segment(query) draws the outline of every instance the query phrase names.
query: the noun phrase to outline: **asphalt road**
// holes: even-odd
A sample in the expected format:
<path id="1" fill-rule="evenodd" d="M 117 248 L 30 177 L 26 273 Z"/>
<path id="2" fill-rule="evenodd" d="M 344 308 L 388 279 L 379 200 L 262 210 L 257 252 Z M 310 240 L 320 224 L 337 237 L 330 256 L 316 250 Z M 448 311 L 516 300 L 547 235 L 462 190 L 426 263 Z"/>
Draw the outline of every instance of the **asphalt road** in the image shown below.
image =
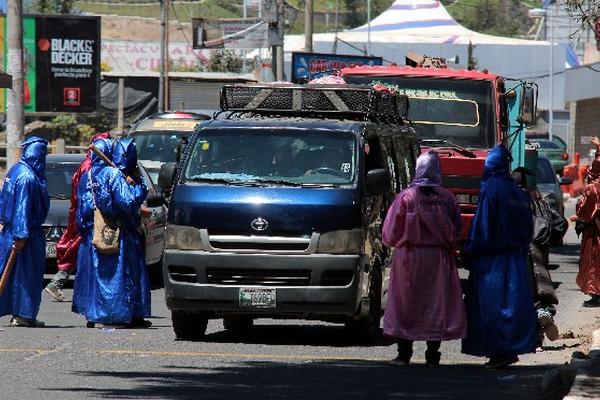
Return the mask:
<path id="1" fill-rule="evenodd" d="M 577 289 L 574 282 L 577 270 L 578 247 L 574 234 L 569 232 L 566 245 L 553 251 L 551 262 L 561 266 L 551 273 L 559 288 L 560 303 L 557 321 L 562 332 L 571 332 L 574 338 L 548 343 L 543 352 L 521 357 L 521 363 L 502 371 L 491 371 L 481 368 L 485 360 L 460 354 L 460 341 L 442 344 L 442 366 L 435 368 L 424 367 L 424 345 L 415 346 L 414 366 L 397 368 L 387 362 L 395 356 L 395 346 L 385 342 L 369 345 L 360 344 L 340 326 L 316 322 L 259 320 L 249 334 L 237 335 L 224 331 L 220 320 L 210 321 L 207 338 L 202 342 L 176 341 L 170 324 L 170 315 L 164 304 L 164 290 L 153 290 L 153 327 L 145 330 L 105 330 L 85 328 L 85 320 L 71 312 L 71 302 L 55 303 L 45 293 L 39 317 L 48 325 L 43 329 L 9 328 L 9 317 L 0 318 L 0 387 L 0 399 L 86 399 L 90 398 L 157 399 L 421 399 L 534 399 L 540 397 L 539 385 L 544 372 L 568 361 L 572 352 L 580 348 L 600 315 L 599 310 L 581 308 L 581 302 L 586 298 Z M 69 300 L 73 291 L 65 290 Z"/>

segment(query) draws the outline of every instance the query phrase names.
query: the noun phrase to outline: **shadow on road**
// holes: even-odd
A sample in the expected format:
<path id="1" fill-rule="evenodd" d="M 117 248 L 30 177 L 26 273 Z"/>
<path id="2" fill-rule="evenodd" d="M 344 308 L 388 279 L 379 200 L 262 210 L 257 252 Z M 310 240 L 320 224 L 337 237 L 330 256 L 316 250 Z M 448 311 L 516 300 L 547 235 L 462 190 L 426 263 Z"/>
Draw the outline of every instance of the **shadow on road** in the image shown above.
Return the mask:
<path id="1" fill-rule="evenodd" d="M 75 375 L 92 378 L 96 382 L 111 381 L 111 388 L 105 389 L 79 386 L 47 389 L 41 391 L 62 391 L 82 397 L 188 399 L 304 399 L 318 400 L 345 399 L 514 399 L 540 399 L 539 386 L 543 373 L 552 366 L 518 366 L 500 371 L 486 370 L 479 366 L 465 365 L 442 366 L 438 368 L 431 368 L 421 365 L 399 367 L 380 362 L 352 361 L 337 362 L 314 362 L 292 363 L 270 362 L 231 362 L 222 366 L 209 368 L 168 365 L 156 371 L 115 371 L 71 372 Z"/>
<path id="2" fill-rule="evenodd" d="M 245 331 L 232 331 L 224 330 L 206 335 L 202 340 L 203 342 L 222 343 L 233 343 L 256 344 L 287 346 L 294 345 L 340 347 L 373 346 L 385 346 L 390 345 L 394 342 L 383 337 L 375 342 L 369 342 L 342 326 L 330 325 L 270 325 L 257 325 Z"/>

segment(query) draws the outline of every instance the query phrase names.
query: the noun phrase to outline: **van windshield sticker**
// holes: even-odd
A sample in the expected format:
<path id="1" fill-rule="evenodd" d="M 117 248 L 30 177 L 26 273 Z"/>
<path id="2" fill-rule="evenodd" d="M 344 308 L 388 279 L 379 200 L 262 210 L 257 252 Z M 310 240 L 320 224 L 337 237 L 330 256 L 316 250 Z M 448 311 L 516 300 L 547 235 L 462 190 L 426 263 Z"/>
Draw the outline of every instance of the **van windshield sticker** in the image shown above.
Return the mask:
<path id="1" fill-rule="evenodd" d="M 153 122 L 153 128 L 172 129 L 177 129 L 189 131 L 192 131 L 198 123 L 198 121 L 182 120 L 157 120 Z"/>

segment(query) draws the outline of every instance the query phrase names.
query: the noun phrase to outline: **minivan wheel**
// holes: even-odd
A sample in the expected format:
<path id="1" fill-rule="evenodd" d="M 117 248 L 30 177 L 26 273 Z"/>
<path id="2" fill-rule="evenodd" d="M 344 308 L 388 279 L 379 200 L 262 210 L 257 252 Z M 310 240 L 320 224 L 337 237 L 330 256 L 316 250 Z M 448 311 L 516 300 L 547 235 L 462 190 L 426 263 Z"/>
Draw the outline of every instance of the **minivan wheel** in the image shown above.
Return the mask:
<path id="1" fill-rule="evenodd" d="M 226 330 L 233 331 L 242 331 L 250 329 L 253 327 L 253 318 L 247 317 L 225 317 L 223 320 L 223 325 Z"/>
<path id="2" fill-rule="evenodd" d="M 377 263 L 371 268 L 369 291 L 369 314 L 359 319 L 352 319 L 346 322 L 346 328 L 358 336 L 362 341 L 371 342 L 375 342 L 381 339 L 381 333 L 380 324 L 382 313 L 382 286 L 383 278 L 380 265 Z"/>
<path id="3" fill-rule="evenodd" d="M 207 318 L 201 314 L 181 311 L 171 311 L 173 329 L 177 339 L 182 340 L 198 340 L 203 338 L 207 330 L 208 318 Z"/>

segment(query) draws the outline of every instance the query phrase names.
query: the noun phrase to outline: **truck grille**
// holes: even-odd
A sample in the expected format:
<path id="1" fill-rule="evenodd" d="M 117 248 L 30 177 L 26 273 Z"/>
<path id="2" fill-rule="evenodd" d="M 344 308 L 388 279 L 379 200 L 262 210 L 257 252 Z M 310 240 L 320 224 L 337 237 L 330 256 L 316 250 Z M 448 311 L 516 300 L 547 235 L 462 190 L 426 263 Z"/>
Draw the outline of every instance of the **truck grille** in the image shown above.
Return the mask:
<path id="1" fill-rule="evenodd" d="M 269 252 L 310 253 L 314 252 L 320 235 L 314 233 L 310 236 L 292 237 L 276 236 L 216 235 L 214 234 L 210 235 L 205 231 L 201 231 L 202 239 L 206 249 L 210 251 L 245 252 L 254 252 L 258 251 Z"/>
<path id="2" fill-rule="evenodd" d="M 172 280 L 179 282 L 196 283 L 197 281 L 197 277 L 196 272 L 194 268 L 182 266 L 173 265 L 168 267 L 169 275 Z"/>
<path id="3" fill-rule="evenodd" d="M 209 284 L 232 285 L 256 285 L 279 286 L 309 286 L 311 278 L 311 270 L 285 269 L 240 269 L 218 268 L 208 268 L 206 271 L 206 280 Z"/>
<path id="4" fill-rule="evenodd" d="M 43 229 L 46 240 L 49 241 L 54 242 L 58 242 L 65 230 L 65 228 L 60 226 L 44 226 Z"/>
<path id="5" fill-rule="evenodd" d="M 328 270 L 323 272 L 321 278 L 321 286 L 346 286 L 350 285 L 352 281 L 354 276 L 354 272 L 351 268 L 347 270 Z"/>

